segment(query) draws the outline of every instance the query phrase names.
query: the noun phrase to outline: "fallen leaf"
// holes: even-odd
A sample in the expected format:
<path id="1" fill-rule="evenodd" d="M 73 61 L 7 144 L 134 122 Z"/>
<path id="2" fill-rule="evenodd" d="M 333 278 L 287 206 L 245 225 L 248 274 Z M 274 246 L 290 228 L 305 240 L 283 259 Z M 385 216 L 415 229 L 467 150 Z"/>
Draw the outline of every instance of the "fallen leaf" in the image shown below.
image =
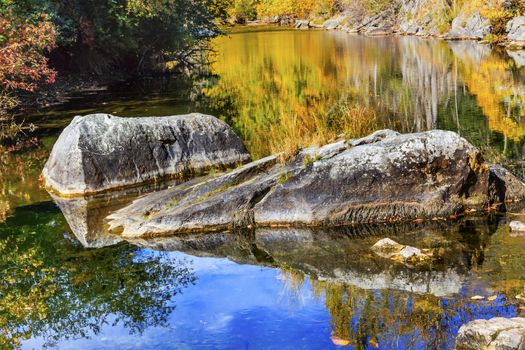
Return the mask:
<path id="1" fill-rule="evenodd" d="M 485 297 L 478 295 L 474 296 L 473 296 L 469 299 L 474 300 L 481 300 L 485 299 Z"/>
<path id="2" fill-rule="evenodd" d="M 493 301 L 497 299 L 497 296 L 495 295 L 493 296 L 488 297 L 489 302 L 490 301 Z"/>

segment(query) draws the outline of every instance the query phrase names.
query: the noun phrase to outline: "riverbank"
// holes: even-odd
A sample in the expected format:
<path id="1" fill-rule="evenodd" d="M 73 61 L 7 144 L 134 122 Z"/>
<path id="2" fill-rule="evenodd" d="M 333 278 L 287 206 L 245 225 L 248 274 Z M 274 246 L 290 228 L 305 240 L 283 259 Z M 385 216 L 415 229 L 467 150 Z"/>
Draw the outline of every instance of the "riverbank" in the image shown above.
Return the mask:
<path id="1" fill-rule="evenodd" d="M 250 26 L 265 24 L 292 25 L 299 29 L 320 28 L 331 30 L 336 29 L 352 33 L 360 33 L 373 36 L 395 34 L 445 38 L 452 40 L 478 40 L 496 44 L 517 47 L 525 47 L 525 2 L 514 0 L 489 0 L 485 1 L 467 0 L 450 2 L 430 0 L 402 0 L 386 1 L 376 0 L 345 2 L 341 1 L 331 2 L 321 0 L 299 6 L 292 6 L 289 2 L 277 7 L 275 3 L 251 4 L 244 12 L 236 8 L 233 12 L 232 21 Z"/>
<path id="2" fill-rule="evenodd" d="M 297 20 L 294 26 L 295 29 L 313 29 L 336 30 L 356 34 L 361 34 L 369 36 L 402 35 L 432 38 L 437 38 L 454 41 L 472 40 L 488 44 L 493 44 L 514 49 L 520 49 L 525 48 L 525 16 L 514 16 L 504 23 L 504 32 L 495 28 L 490 19 L 482 16 L 479 11 L 474 11 L 469 14 L 461 12 L 451 22 L 450 27 L 442 24 L 432 22 L 427 18 L 423 25 L 407 14 L 401 15 L 393 10 L 389 9 L 373 16 L 367 16 L 363 18 L 356 18 L 355 14 L 348 12 L 341 13 L 321 23 L 308 20 Z"/>

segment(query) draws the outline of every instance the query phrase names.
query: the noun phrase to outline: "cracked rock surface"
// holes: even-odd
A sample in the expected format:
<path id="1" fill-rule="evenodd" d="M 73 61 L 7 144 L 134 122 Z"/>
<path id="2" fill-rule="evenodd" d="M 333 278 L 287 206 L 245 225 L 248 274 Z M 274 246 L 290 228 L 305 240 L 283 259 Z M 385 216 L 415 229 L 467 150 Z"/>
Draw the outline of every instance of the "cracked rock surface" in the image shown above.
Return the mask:
<path id="1" fill-rule="evenodd" d="M 159 236 L 180 233 L 225 230 L 241 228 L 281 226 L 333 226 L 366 223 L 397 222 L 454 215 L 472 209 L 479 210 L 507 198 L 518 200 L 525 198 L 525 185 L 506 172 L 495 172 L 483 162 L 477 149 L 454 132 L 436 130 L 420 133 L 402 134 L 389 130 L 380 130 L 362 139 L 344 140 L 321 147 L 306 148 L 286 163 L 279 163 L 274 155 L 245 165 L 230 172 L 196 179 L 174 187 L 147 195 L 108 216 L 109 229 L 126 237 Z"/>
<path id="2" fill-rule="evenodd" d="M 249 161 L 249 155 L 242 141 L 227 124 L 211 116 L 195 113 L 186 115 L 162 117 L 123 118 L 105 114 L 97 114 L 75 117 L 62 133 L 55 144 L 43 171 L 45 186 L 61 196 L 72 196 L 90 194 L 154 181 L 160 179 L 178 176 L 212 167 L 223 167 Z"/>

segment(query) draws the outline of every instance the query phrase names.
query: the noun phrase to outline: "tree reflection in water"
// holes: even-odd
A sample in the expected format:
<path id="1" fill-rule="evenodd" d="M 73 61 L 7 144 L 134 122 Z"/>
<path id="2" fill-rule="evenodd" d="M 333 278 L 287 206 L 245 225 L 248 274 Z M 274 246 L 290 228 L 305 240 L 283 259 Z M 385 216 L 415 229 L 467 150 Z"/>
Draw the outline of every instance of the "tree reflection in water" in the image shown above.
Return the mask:
<path id="1" fill-rule="evenodd" d="M 419 294 L 388 290 L 365 290 L 349 285 L 344 285 L 327 281 L 318 281 L 312 280 L 312 287 L 317 295 L 324 298 L 326 307 L 330 314 L 332 330 L 332 342 L 342 345 L 350 345 L 355 349 L 362 349 L 379 346 L 384 349 L 393 348 L 411 349 L 415 348 L 438 349 L 446 349 L 453 348 L 454 336 L 461 325 L 473 319 L 478 318 L 490 317 L 495 314 L 510 317 L 516 315 L 516 305 L 508 305 L 503 296 L 492 302 L 473 302 L 467 298 L 455 297 L 439 297 L 428 294 Z"/>
<path id="2" fill-rule="evenodd" d="M 58 340 L 96 335 L 104 324 L 115 325 L 120 324 L 132 333 L 141 333 L 148 327 L 165 326 L 169 315 L 175 307 L 173 297 L 182 292 L 185 287 L 196 282 L 196 278 L 188 261 L 172 258 L 162 253 L 148 252 L 125 243 L 98 249 L 84 249 L 78 241 L 70 236 L 64 218 L 51 203 L 17 208 L 12 216 L 0 228 L 0 268 L 2 275 L 0 282 L 0 348 L 17 348 L 24 339 L 43 337 L 46 346 L 52 346 Z"/>
<path id="3" fill-rule="evenodd" d="M 508 54 L 478 43 L 466 42 L 423 41 L 413 37 L 388 37 L 372 38 L 349 35 L 345 33 L 308 31 L 304 32 L 283 31 L 240 33 L 214 39 L 218 52 L 211 71 L 219 76 L 202 90 L 214 114 L 223 118 L 241 134 L 253 156 L 260 157 L 270 153 L 273 144 L 283 145 L 287 137 L 302 136 L 306 141 L 316 140 L 315 134 L 335 134 L 345 131 L 357 134 L 369 131 L 360 124 L 350 125 L 349 130 L 341 130 L 339 119 L 359 121 L 359 114 L 344 112 L 347 105 L 357 104 L 368 111 L 366 120 L 373 119 L 370 129 L 387 127 L 404 132 L 415 132 L 438 128 L 456 131 L 476 146 L 484 148 L 486 155 L 495 160 L 502 161 L 506 158 L 519 158 L 523 151 L 525 104 L 523 81 L 525 70 Z"/>

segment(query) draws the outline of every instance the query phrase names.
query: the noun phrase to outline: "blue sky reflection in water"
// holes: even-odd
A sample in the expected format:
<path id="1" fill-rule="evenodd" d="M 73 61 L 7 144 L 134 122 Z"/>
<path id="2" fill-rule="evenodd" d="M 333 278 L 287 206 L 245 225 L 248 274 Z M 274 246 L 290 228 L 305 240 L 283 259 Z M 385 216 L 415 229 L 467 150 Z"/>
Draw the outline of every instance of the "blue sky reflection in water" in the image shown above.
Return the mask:
<path id="1" fill-rule="evenodd" d="M 332 333 L 329 314 L 324 305 L 324 298 L 315 296 L 308 281 L 298 290 L 290 290 L 280 272 L 274 269 L 233 263 L 225 259 L 207 258 L 190 258 L 198 278 L 197 284 L 186 289 L 183 294 L 176 298 L 176 309 L 169 317 L 169 326 L 146 328 L 143 334 L 129 334 L 128 330 L 120 325 L 116 327 L 103 326 L 100 335 L 91 335 L 90 339 L 78 339 L 56 343 L 59 349 L 209 349 L 318 349 L 335 347 L 331 341 Z M 440 321 L 443 330 L 454 334 L 465 319 L 491 317 L 495 315 L 512 316 L 516 314 L 513 306 L 496 307 L 472 304 L 458 310 L 452 305 L 454 316 L 446 317 Z M 424 343 L 414 340 L 421 336 L 416 330 L 401 336 L 384 328 L 385 343 L 379 342 L 379 348 L 390 349 L 394 348 L 405 349 L 413 342 L 414 348 L 425 349 Z M 42 339 L 36 338 L 26 343 L 24 348 L 39 348 L 42 343 Z M 358 314 L 352 318 L 351 327 L 357 329 L 360 322 Z M 189 257 L 182 253 L 171 253 L 178 258 Z M 410 313 L 413 305 L 409 302 L 406 312 Z M 448 306 L 447 298 L 442 298 L 443 303 Z M 448 342 L 442 348 L 448 348 L 452 344 Z M 399 317 L 392 313 L 391 318 Z"/>

